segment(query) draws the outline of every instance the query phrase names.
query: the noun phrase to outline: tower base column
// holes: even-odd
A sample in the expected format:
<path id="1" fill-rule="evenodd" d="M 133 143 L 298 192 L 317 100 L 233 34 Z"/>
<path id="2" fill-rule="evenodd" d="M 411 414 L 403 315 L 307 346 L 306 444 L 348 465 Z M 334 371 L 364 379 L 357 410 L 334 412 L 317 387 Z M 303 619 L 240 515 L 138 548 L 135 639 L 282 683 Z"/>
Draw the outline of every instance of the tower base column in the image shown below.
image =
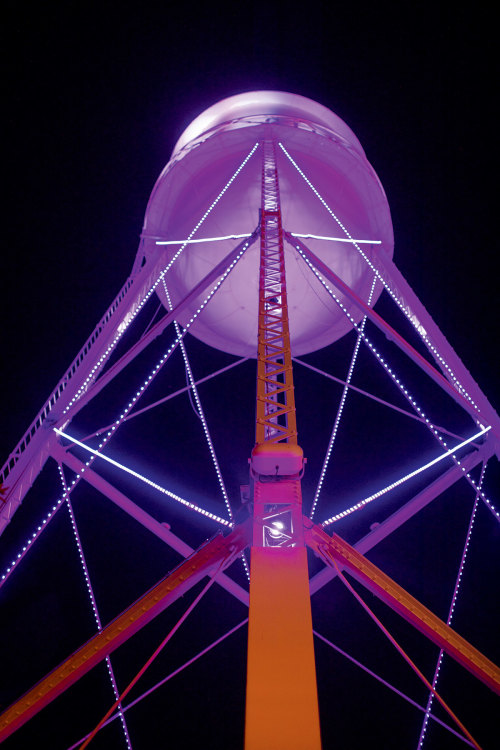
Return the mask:
<path id="1" fill-rule="evenodd" d="M 248 649 L 245 736 L 245 750 L 321 750 L 319 718 L 306 550 L 303 546 L 291 547 L 255 547 L 251 548 L 251 574 Z"/>

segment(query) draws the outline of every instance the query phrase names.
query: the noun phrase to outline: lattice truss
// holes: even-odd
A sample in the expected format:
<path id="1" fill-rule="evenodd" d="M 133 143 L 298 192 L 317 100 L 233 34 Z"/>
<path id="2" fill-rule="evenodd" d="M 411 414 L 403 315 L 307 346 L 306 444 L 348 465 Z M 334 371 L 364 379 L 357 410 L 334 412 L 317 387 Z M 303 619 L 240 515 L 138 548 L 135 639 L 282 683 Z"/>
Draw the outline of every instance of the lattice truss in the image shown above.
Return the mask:
<path id="1" fill-rule="evenodd" d="M 211 349 L 189 335 L 190 328 L 263 230 L 285 241 L 285 256 L 299 261 L 313 288 L 324 288 L 347 317 L 346 299 L 362 312 L 349 335 L 322 351 L 294 359 L 299 442 L 308 460 L 302 487 L 304 511 L 328 533 L 334 529 L 489 656 L 499 661 L 489 567 L 498 563 L 494 542 L 500 516 L 491 492 L 497 471 L 500 419 L 390 258 L 364 250 L 282 144 L 275 144 L 277 164 L 313 193 L 331 216 L 331 239 L 348 240 L 374 274 L 369 297 L 360 300 L 314 253 L 319 243 L 336 241 L 294 236 L 273 221 L 272 195 L 251 236 L 227 240 L 228 254 L 175 308 L 167 310 L 157 301 L 159 288 L 170 303 L 169 270 L 203 232 L 203 221 L 212 212 L 230 210 L 232 185 L 264 148 L 258 143 L 225 180 L 187 238 L 166 238 L 157 255 L 140 262 L 2 468 L 2 491 L 3 705 L 4 709 L 85 641 L 100 632 L 148 588 L 187 558 L 209 537 L 236 527 L 246 516 L 247 461 L 254 439 L 255 364 Z M 113 713 L 95 743 L 105 747 L 141 747 L 141 738 L 164 737 L 165 721 L 174 736 L 184 735 L 186 748 L 195 744 L 197 726 L 186 726 L 186 712 L 196 711 L 205 736 L 220 736 L 222 746 L 239 746 L 244 698 L 244 636 L 248 598 L 246 539 L 239 538 L 220 554 L 215 584 L 147 675 Z M 381 747 L 459 747 L 470 742 L 434 704 L 431 694 L 408 675 L 340 582 L 337 568 L 311 555 L 310 584 L 317 651 L 320 710 L 325 748 L 335 732 L 356 734 L 365 722 Z M 188 606 L 174 594 L 150 624 L 10 738 L 6 747 L 29 747 L 47 734 L 52 747 L 77 747 Z M 425 639 L 414 641 L 413 632 L 383 608 L 376 612 L 412 646 L 415 659 L 435 688 L 442 673 L 442 690 L 477 740 L 486 743 L 495 721 L 492 694 Z M 292 408 L 280 396 L 292 363 L 283 361 L 278 331 L 277 352 L 259 376 L 266 384 L 262 398 L 273 403 L 264 423 L 267 430 L 297 429 L 281 416 Z M 261 314 L 266 314 L 270 339 L 283 322 L 282 273 L 271 256 Z M 198 310 L 184 327 L 176 319 L 195 299 Z M 335 731 L 329 722 L 332 694 L 340 695 L 343 709 L 335 712 Z M 201 700 L 198 681 L 209 680 L 207 690 L 221 702 Z M 381 286 L 384 290 L 374 310 L 371 304 Z"/>

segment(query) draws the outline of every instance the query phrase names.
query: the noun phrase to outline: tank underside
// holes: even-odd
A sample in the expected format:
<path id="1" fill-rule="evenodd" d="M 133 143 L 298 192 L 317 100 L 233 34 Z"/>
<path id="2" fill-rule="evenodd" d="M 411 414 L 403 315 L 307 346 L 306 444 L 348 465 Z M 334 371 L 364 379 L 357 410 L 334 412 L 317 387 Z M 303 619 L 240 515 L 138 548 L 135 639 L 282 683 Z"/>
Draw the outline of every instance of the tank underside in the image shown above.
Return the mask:
<path id="1" fill-rule="evenodd" d="M 271 139 L 282 145 L 353 238 L 382 243 L 362 245 L 363 251 L 373 260 L 380 251 L 393 255 L 393 236 L 389 208 L 382 186 L 355 137 L 345 124 L 341 134 L 297 115 L 263 113 L 222 122 L 188 142 L 176 150 L 154 188 L 146 213 L 141 252 L 165 255 L 165 265 L 180 247 L 156 245 L 159 240 L 183 240 L 188 237 L 256 143 Z M 259 250 L 257 242 L 249 248 L 190 330 L 192 334 L 211 346 L 239 356 L 256 357 Z M 286 270 L 292 351 L 296 356 L 319 349 L 338 339 L 351 329 L 351 324 L 322 286 L 293 247 L 286 244 Z M 192 236 L 196 239 L 253 233 L 258 224 L 261 201 L 261 149 L 257 149 Z M 346 234 L 279 145 L 277 155 L 283 226 L 286 232 L 346 239 Z M 165 278 L 172 305 L 177 304 L 239 241 L 232 239 L 186 246 Z M 353 243 L 308 239 L 304 243 L 366 301 L 372 285 L 373 273 Z M 202 300 L 202 295 L 178 319 L 185 325 Z M 345 302 L 355 321 L 360 319 L 359 310 Z M 161 300 L 168 307 L 165 290 L 161 285 L 157 290 Z M 372 304 L 380 292 L 379 287 L 372 299 Z M 338 118 L 330 112 L 334 124 Z"/>

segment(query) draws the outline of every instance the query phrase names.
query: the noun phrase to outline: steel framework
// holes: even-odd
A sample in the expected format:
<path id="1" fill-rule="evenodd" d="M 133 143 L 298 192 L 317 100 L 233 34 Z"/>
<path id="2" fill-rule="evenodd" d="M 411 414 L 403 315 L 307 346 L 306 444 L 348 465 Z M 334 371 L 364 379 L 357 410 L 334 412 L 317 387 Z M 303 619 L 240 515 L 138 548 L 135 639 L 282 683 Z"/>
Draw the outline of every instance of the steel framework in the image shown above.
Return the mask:
<path id="1" fill-rule="evenodd" d="M 81 482 L 94 487 L 187 560 L 106 626 L 0 716 L 0 741 L 8 736 L 75 681 L 225 560 L 224 569 L 247 547 L 251 547 L 250 594 L 234 574 L 218 573 L 217 583 L 249 609 L 246 748 L 320 748 L 320 737 L 310 598 L 338 574 L 333 559 L 488 686 L 499 693 L 500 677 L 496 666 L 366 558 L 365 554 L 462 478 L 472 486 L 476 496 L 497 520 L 499 516 L 472 470 L 498 453 L 500 419 L 390 259 L 381 255 L 373 273 L 408 319 L 434 361 L 435 365 L 364 300 L 298 238 L 282 228 L 277 159 L 290 156 L 281 145 L 269 138 L 258 146 L 262 156 L 260 221 L 254 233 L 236 246 L 177 306 L 135 339 L 122 344 L 140 312 L 145 308 L 174 262 L 166 250 L 136 268 L 2 469 L 2 528 L 6 528 L 47 462 L 70 470 L 62 496 L 9 567 L 3 579 L 7 580 L 31 549 L 57 511 Z M 298 253 L 305 266 L 333 296 L 347 296 L 375 326 L 474 421 L 477 436 L 465 453 L 451 452 L 454 466 L 442 471 L 353 545 L 325 531 L 328 519 L 320 526 L 303 516 L 301 480 L 304 467 L 302 451 L 298 445 L 285 267 L 285 252 Z M 109 440 L 134 412 L 138 400 L 186 335 L 190 325 L 177 330 L 172 344 L 116 421 L 107 429 L 100 424 L 96 440 L 71 441 L 70 423 L 153 345 L 191 302 L 201 300 L 200 314 L 245 252 L 260 237 L 256 427 L 256 442 L 251 459 L 253 520 L 235 524 L 169 490 L 169 498 L 231 530 L 227 537 L 218 536 L 193 554 L 193 547 L 128 496 L 99 463 Z M 327 564 L 309 580 L 306 544 Z M 414 409 L 442 446 L 444 433 Z M 353 321 L 361 340 L 371 346 L 364 329 Z M 90 459 L 84 449 L 87 444 L 92 452 Z"/>

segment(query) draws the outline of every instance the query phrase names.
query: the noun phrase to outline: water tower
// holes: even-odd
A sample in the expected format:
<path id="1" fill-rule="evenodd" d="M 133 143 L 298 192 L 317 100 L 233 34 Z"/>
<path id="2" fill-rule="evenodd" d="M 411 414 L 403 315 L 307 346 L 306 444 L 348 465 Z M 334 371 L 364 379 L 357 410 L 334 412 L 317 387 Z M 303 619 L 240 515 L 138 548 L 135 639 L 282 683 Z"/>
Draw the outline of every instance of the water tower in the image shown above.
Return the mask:
<path id="1" fill-rule="evenodd" d="M 449 613 L 438 617 L 364 556 L 399 530 L 461 479 L 477 508 L 498 522 L 499 514 L 482 486 L 487 462 L 498 453 L 500 422 L 496 413 L 392 261 L 393 233 L 386 195 L 355 134 L 337 115 L 309 99 L 281 92 L 251 92 L 223 100 L 201 114 L 183 133 L 151 194 L 137 255 L 129 278 L 3 467 L 2 528 L 10 535 L 15 511 L 38 502 L 52 470 L 61 489 L 38 524 L 15 530 L 16 538 L 29 531 L 4 572 L 3 583 L 24 566 L 53 526 L 60 508 L 67 508 L 96 621 L 97 633 L 0 716 L 0 737 L 8 737 L 100 662 L 106 660 L 124 742 L 131 748 L 134 738 L 128 724 L 127 684 L 114 673 L 114 651 L 208 577 L 208 582 L 165 636 L 166 643 L 212 583 L 249 609 L 245 749 L 321 747 L 310 598 L 334 579 L 342 582 L 378 622 L 364 598 L 349 582 L 346 572 L 438 645 L 439 665 L 445 652 L 490 689 L 499 690 L 498 668 L 450 627 L 459 584 L 449 590 Z M 163 542 L 186 562 L 168 566 L 169 573 L 125 609 L 102 620 L 92 583 L 93 575 L 78 519 L 79 504 L 85 526 L 83 486 L 105 498 Z M 412 462 L 397 460 L 386 446 L 394 416 L 412 424 Z M 336 384 L 336 407 L 325 410 L 317 379 L 307 395 L 294 377 L 298 372 Z M 429 695 L 415 740 L 421 746 L 431 719 L 439 669 L 423 680 Z M 354 448 L 344 445 L 334 492 L 328 484 L 338 445 L 351 430 Z M 169 419 L 143 421 L 180 398 L 186 401 Z M 464 551 L 456 562 L 460 580 L 473 521 L 468 507 Z M 203 388 L 222 379 L 220 396 L 203 402 Z M 459 719 L 452 715 L 444 722 L 478 746 Z M 356 366 L 364 356 L 362 367 L 373 387 L 355 385 Z M 199 467 L 200 435 L 206 440 L 207 469 Z M 345 363 L 342 377 L 324 366 L 325 361 Z M 205 543 L 207 524 L 225 531 Z M 195 441 L 183 436 L 193 420 L 199 432 Z M 373 402 L 392 416 L 370 417 Z M 245 413 L 253 426 L 245 431 L 239 417 Z M 356 397 L 366 401 L 352 412 L 349 405 Z M 372 444 L 361 450 L 360 439 L 366 433 Z M 244 388 L 252 371 L 252 395 Z M 243 431 L 248 451 L 239 451 Z M 191 340 L 197 368 L 188 354 Z M 246 569 L 250 587 L 240 578 Z M 397 427 L 396 448 L 403 440 Z M 418 399 L 421 378 L 424 403 Z"/>

